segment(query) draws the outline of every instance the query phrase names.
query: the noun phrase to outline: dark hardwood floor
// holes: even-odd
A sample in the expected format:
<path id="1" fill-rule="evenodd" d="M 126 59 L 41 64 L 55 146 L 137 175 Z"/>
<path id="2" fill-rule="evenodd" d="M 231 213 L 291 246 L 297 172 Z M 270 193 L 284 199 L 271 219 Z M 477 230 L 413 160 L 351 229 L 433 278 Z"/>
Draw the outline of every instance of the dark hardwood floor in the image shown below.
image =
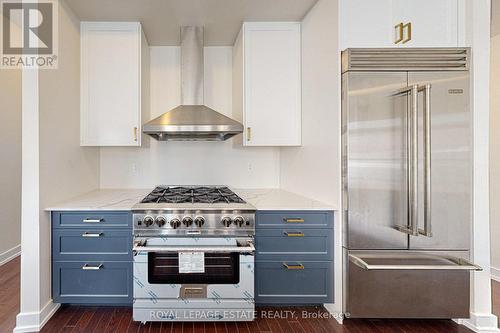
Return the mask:
<path id="1" fill-rule="evenodd" d="M 8 332 L 12 332 L 15 326 L 16 316 L 19 311 L 20 270 L 20 256 L 3 265 L 0 268 L 0 333 Z"/>
<path id="2" fill-rule="evenodd" d="M 318 314 L 328 315 L 322 307 L 294 308 L 279 308 L 283 310 L 296 311 L 296 315 L 281 319 L 273 319 L 265 318 L 261 315 L 269 311 L 275 312 L 278 308 L 259 308 L 259 318 L 253 322 L 182 322 L 158 322 L 143 324 L 131 320 L 132 308 L 88 307 L 66 306 L 61 308 L 45 326 L 41 333 L 70 332 L 103 332 L 166 333 L 246 333 L 254 332 L 281 333 L 315 332 L 322 333 L 340 332 L 353 333 L 373 332 L 378 333 L 414 333 L 461 332 L 466 333 L 473 332 L 449 320 L 346 320 L 344 325 L 340 325 L 332 318 L 302 318 L 302 310 L 310 314 Z"/>
<path id="3" fill-rule="evenodd" d="M 500 282 L 499 282 L 492 280 L 492 312 L 497 316 L 499 324 L 499 328 L 500 326 Z"/>
<path id="4" fill-rule="evenodd" d="M 100 307 L 78 306 L 62 306 L 43 328 L 42 333 L 94 332 L 99 333 L 113 332 L 118 333 L 161 333 L 221 333 L 248 333 L 252 332 L 283 333 L 311 332 L 326 333 L 336 332 L 355 333 L 373 332 L 378 333 L 426 333 L 451 332 L 466 333 L 473 332 L 449 320 L 361 320 L 349 319 L 344 321 L 345 325 L 339 325 L 334 318 L 318 318 L 318 314 L 327 315 L 326 311 L 321 307 L 295 308 L 259 308 L 258 318 L 253 322 L 219 322 L 215 323 L 191 322 L 162 322 L 149 323 L 145 325 L 132 321 L 132 312 L 130 307 Z M 19 281 L 20 259 L 17 258 L 0 267 L 0 333 L 12 332 L 15 325 L 15 318 L 19 310 Z M 500 283 L 492 281 L 494 314 L 500 315 Z M 270 319 L 269 310 L 273 314 L 280 310 L 296 311 L 293 316 L 289 314 L 288 318 L 276 319 Z M 308 315 L 308 319 L 302 316 L 304 310 Z"/>

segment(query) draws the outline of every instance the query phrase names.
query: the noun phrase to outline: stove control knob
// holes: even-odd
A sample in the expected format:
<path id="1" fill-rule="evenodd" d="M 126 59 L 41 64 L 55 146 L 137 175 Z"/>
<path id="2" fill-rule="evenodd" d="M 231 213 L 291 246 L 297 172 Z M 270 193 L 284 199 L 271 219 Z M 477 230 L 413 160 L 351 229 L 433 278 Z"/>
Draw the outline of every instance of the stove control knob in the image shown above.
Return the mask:
<path id="1" fill-rule="evenodd" d="M 153 217 L 149 216 L 145 216 L 143 222 L 146 227 L 152 226 L 151 225 L 155 222 L 154 221 Z"/>
<path id="2" fill-rule="evenodd" d="M 231 218 L 226 216 L 221 219 L 221 223 L 226 227 L 229 227 L 231 225 L 232 221 L 232 219 Z"/>
<path id="3" fill-rule="evenodd" d="M 155 221 L 155 223 L 156 223 L 158 227 L 163 227 L 166 223 L 166 219 L 162 216 L 158 216 Z"/>
<path id="4" fill-rule="evenodd" d="M 238 226 L 238 227 L 242 227 L 245 223 L 244 219 L 242 218 L 244 217 L 238 216 L 234 218 L 234 224 Z"/>
<path id="5" fill-rule="evenodd" d="M 199 216 L 195 218 L 194 222 L 196 226 L 200 228 L 204 225 L 205 221 L 205 218 L 200 216 Z"/>
<path id="6" fill-rule="evenodd" d="M 193 221 L 193 219 L 191 217 L 187 216 L 182 219 L 182 223 L 187 227 L 190 227 L 192 225 Z"/>
<path id="7" fill-rule="evenodd" d="M 175 218 L 171 220 L 170 221 L 170 225 L 173 229 L 177 229 L 181 225 L 181 221 L 179 219 Z"/>

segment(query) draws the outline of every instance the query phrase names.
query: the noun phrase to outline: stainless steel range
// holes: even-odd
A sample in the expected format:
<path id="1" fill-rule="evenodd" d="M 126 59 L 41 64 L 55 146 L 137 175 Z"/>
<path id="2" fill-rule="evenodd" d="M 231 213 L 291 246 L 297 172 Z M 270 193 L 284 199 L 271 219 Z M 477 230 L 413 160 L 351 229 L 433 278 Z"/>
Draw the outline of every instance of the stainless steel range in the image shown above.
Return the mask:
<path id="1" fill-rule="evenodd" d="M 226 186 L 158 186 L 139 203 L 133 207 L 134 238 L 134 295 L 133 318 L 137 321 L 179 321 L 254 320 L 254 260 L 255 208 L 243 200 Z"/>

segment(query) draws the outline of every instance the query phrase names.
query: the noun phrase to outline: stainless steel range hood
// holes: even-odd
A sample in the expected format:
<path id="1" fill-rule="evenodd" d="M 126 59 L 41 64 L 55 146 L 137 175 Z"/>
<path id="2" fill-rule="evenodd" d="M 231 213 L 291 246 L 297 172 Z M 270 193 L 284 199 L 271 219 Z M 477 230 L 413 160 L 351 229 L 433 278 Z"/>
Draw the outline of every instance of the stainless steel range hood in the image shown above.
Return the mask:
<path id="1" fill-rule="evenodd" d="M 203 27 L 181 27 L 181 105 L 146 123 L 143 127 L 143 132 L 160 141 L 174 140 L 187 141 L 222 141 L 243 132 L 243 125 L 236 121 L 204 105 L 203 94 L 204 87 L 203 76 L 204 71 L 203 64 Z"/>

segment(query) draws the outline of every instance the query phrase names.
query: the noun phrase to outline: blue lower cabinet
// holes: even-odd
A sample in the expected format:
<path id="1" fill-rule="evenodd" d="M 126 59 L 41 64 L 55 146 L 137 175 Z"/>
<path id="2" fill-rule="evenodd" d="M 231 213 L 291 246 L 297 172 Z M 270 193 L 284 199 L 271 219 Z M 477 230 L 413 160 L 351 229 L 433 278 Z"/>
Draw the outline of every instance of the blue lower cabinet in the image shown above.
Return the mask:
<path id="1" fill-rule="evenodd" d="M 132 248 L 133 244 L 132 219 L 132 212 L 118 211 L 65 211 L 52 213 L 52 296 L 55 303 L 124 305 L 133 303 L 133 259 Z"/>
<path id="2" fill-rule="evenodd" d="M 327 211 L 257 211 L 256 216 L 256 228 L 286 228 L 290 227 L 311 228 L 332 228 L 334 219 L 333 212 Z"/>
<path id="3" fill-rule="evenodd" d="M 132 216 L 131 212 L 123 211 L 92 211 L 88 212 L 84 211 L 61 211 L 52 213 L 52 228 L 114 228 L 118 227 L 127 228 L 132 228 Z"/>
<path id="4" fill-rule="evenodd" d="M 133 276 L 133 271 L 132 262 L 89 262 L 85 261 L 77 262 L 56 262 L 53 262 L 53 272 L 52 289 L 54 302 L 61 303 L 100 304 L 131 304 L 133 300 L 133 290 L 132 286 Z"/>
<path id="5" fill-rule="evenodd" d="M 52 246 L 52 256 L 53 260 L 64 261 L 75 260 L 79 261 L 84 260 L 89 260 L 94 261 L 98 260 L 111 261 L 133 261 L 132 248 L 133 238 L 132 231 L 127 229 L 104 229 L 56 229 L 53 231 Z"/>
<path id="6" fill-rule="evenodd" d="M 257 304 L 274 304 L 293 305 L 334 303 L 334 261 L 334 218 L 333 211 L 258 211 L 256 215 L 256 232 L 255 241 L 256 253 L 255 276 L 255 300 Z"/>
<path id="7" fill-rule="evenodd" d="M 256 260 L 270 261 L 281 260 L 300 260 L 327 261 L 333 259 L 333 229 L 285 228 L 281 229 L 257 229 L 255 241 L 256 253 Z"/>
<path id="8" fill-rule="evenodd" d="M 255 300 L 257 304 L 310 304 L 333 303 L 333 287 L 334 283 L 332 262 L 311 262 L 303 261 L 299 262 L 283 261 L 278 262 L 257 262 L 255 271 L 256 287 L 256 291 Z"/>

